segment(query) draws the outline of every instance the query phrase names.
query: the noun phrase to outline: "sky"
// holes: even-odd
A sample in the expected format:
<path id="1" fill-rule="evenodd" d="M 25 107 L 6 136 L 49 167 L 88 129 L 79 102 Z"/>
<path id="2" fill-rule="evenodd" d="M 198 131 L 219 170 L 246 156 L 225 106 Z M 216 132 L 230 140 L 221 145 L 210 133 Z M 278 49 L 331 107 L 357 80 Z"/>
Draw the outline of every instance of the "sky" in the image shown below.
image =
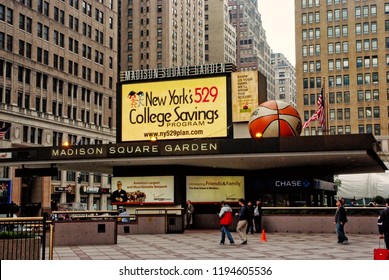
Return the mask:
<path id="1" fill-rule="evenodd" d="M 283 53 L 289 61 L 295 66 L 295 40 L 294 7 L 294 0 L 258 0 L 259 13 L 261 14 L 262 22 L 264 28 L 266 32 L 266 37 L 269 45 L 273 52 L 274 53 Z"/>

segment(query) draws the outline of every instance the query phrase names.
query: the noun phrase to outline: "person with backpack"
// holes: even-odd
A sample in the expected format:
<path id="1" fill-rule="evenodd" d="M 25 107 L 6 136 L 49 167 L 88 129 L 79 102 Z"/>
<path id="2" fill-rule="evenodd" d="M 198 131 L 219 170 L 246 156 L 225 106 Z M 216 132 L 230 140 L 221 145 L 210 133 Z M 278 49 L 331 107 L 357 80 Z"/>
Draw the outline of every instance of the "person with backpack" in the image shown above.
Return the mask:
<path id="1" fill-rule="evenodd" d="M 220 219 L 221 233 L 221 239 L 219 243 L 220 245 L 224 245 L 225 241 L 225 240 L 226 235 L 229 241 L 230 241 L 230 245 L 235 245 L 234 240 L 229 230 L 229 226 L 232 224 L 233 218 L 232 210 L 230 206 L 223 201 L 221 203 L 221 209 L 219 215 Z"/>

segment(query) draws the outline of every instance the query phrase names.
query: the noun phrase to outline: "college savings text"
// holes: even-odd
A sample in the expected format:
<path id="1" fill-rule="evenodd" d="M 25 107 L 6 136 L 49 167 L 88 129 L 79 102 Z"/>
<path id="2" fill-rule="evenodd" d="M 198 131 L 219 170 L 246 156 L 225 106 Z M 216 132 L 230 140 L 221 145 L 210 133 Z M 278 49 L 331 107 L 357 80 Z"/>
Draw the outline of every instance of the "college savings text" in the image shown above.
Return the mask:
<path id="1" fill-rule="evenodd" d="M 169 268 L 168 266 L 164 267 L 149 268 L 141 267 L 133 267 L 125 266 L 119 270 L 119 276 L 150 276 L 150 278 L 157 279 L 173 279 L 180 276 L 185 276 L 185 280 L 190 276 L 196 277 L 196 279 L 213 279 L 228 276 L 245 276 L 245 280 L 249 275 L 248 279 L 258 279 L 259 276 L 272 276 L 273 272 L 272 267 L 258 266 L 211 266 L 208 268 L 197 268 L 193 267 L 187 268 L 175 265 Z M 205 265 L 200 265 L 203 267 Z"/>

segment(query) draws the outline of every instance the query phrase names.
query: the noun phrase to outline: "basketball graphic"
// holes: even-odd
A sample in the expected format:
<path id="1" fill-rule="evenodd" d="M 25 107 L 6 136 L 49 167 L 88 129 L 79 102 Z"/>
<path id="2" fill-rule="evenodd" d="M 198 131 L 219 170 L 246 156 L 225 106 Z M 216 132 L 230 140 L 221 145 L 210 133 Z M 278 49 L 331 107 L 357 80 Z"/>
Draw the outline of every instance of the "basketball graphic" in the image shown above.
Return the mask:
<path id="1" fill-rule="evenodd" d="M 283 101 L 277 100 L 270 100 L 272 101 L 267 101 L 259 105 L 253 112 L 250 117 L 249 124 L 249 131 L 252 138 L 273 137 L 296 136 L 300 135 L 302 128 L 301 119 L 296 109 L 291 105 Z"/>

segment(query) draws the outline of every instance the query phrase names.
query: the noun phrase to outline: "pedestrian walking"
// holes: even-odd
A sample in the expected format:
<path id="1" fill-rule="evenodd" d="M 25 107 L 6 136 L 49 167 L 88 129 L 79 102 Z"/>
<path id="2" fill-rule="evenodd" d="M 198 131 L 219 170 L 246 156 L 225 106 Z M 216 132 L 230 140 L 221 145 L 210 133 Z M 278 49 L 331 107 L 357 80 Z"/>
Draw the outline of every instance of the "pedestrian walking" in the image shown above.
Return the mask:
<path id="1" fill-rule="evenodd" d="M 262 230 L 261 222 L 262 220 L 262 202 L 263 201 L 259 200 L 257 202 L 256 200 L 256 205 L 254 209 L 254 221 L 255 231 L 256 233 L 260 233 Z"/>
<path id="2" fill-rule="evenodd" d="M 225 239 L 226 235 L 230 243 L 230 245 L 234 245 L 235 243 L 233 238 L 229 230 L 230 225 L 232 224 L 233 218 L 232 210 L 230 206 L 222 200 L 221 205 L 221 209 L 219 213 L 221 230 L 221 239 L 219 243 L 220 245 L 224 245 L 225 241 Z"/>
<path id="3" fill-rule="evenodd" d="M 187 200 L 186 216 L 187 228 L 190 229 L 193 225 L 193 214 L 195 210 L 193 205 L 191 201 L 189 200 Z"/>
<path id="4" fill-rule="evenodd" d="M 384 238 L 386 249 L 389 249 L 389 198 L 384 202 L 386 202 L 386 206 L 384 210 L 381 210 L 379 216 L 378 221 L 379 231 L 380 235 L 384 237 Z"/>
<path id="5" fill-rule="evenodd" d="M 246 203 L 245 205 L 245 201 L 242 197 L 238 202 L 240 206 L 239 214 L 238 212 L 237 215 L 239 216 L 239 220 L 236 229 L 238 233 L 242 240 L 241 245 L 246 245 L 247 243 L 247 232 L 246 234 L 247 226 L 247 221 L 248 217 Z"/>
<path id="6" fill-rule="evenodd" d="M 341 200 L 337 200 L 336 203 L 337 208 L 334 219 L 334 222 L 336 229 L 338 240 L 338 244 L 346 244 L 348 243 L 348 239 L 346 235 L 345 234 L 344 227 L 348 220 L 347 219 L 347 214 Z"/>
<path id="7" fill-rule="evenodd" d="M 254 232 L 254 225 L 253 221 L 254 217 L 254 206 L 253 206 L 251 201 L 249 201 L 248 200 L 247 205 L 247 224 L 246 234 L 248 234 L 250 232 L 252 235 Z"/>

